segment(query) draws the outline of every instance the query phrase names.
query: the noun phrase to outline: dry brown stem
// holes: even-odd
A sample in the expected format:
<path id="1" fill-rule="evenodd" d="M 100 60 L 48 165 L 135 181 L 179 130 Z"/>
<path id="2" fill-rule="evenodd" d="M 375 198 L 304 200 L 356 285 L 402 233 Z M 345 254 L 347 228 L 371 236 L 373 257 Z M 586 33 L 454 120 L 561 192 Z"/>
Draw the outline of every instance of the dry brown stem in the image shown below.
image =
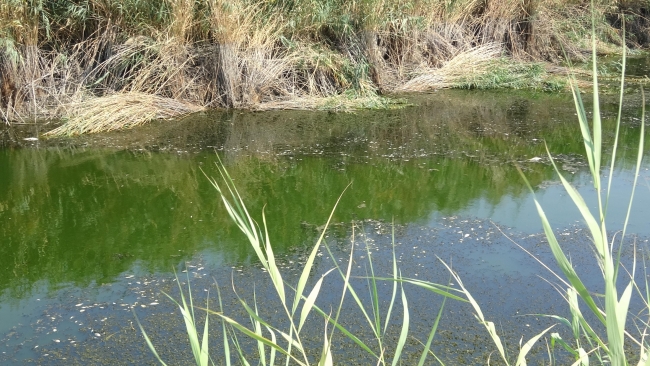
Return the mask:
<path id="1" fill-rule="evenodd" d="M 133 92 L 129 93 L 122 93 L 96 98 L 92 98 L 86 101 L 71 104 L 66 107 L 69 118 L 65 124 L 47 133 L 48 136 L 74 135 L 131 128 L 157 119 L 168 119 L 177 117 L 202 110 L 202 107 L 168 98 L 142 93 Z"/>

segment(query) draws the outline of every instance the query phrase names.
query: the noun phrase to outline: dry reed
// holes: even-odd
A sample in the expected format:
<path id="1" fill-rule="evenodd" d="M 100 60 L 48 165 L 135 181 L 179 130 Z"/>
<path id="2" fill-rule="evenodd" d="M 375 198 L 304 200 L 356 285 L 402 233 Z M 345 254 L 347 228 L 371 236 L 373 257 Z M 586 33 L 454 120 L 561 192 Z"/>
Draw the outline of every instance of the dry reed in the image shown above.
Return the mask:
<path id="1" fill-rule="evenodd" d="M 188 0 L 90 0 L 80 5 L 73 1 L 59 8 L 46 1 L 41 9 L 24 0 L 4 0 L 0 5 L 0 115 L 5 121 L 42 118 L 74 118 L 68 106 L 89 103 L 92 98 L 145 94 L 177 103 L 205 107 L 248 108 L 321 108 L 346 109 L 353 103 L 348 96 L 358 98 L 358 105 L 363 106 L 382 92 L 419 91 L 456 86 L 469 75 L 489 72 L 497 58 L 509 58 L 517 62 L 534 60 L 559 61 L 565 54 L 580 60 L 589 44 L 586 40 L 591 29 L 591 13 L 587 1 L 535 0 L 412 0 L 405 2 L 378 0 L 299 0 L 288 2 L 245 0 L 210 0 L 203 2 Z M 628 16 L 639 13 L 638 5 L 615 8 L 604 2 L 597 2 L 596 17 L 601 49 L 608 52 L 611 44 L 620 42 L 615 26 L 622 26 L 612 15 L 621 10 Z M 646 22 L 637 19 L 629 28 L 642 32 L 634 39 L 642 41 Z M 103 101 L 106 109 L 119 106 Z"/>
<path id="2" fill-rule="evenodd" d="M 67 106 L 69 118 L 63 125 L 47 133 L 48 136 L 76 135 L 86 133 L 93 133 L 131 128 L 157 119 L 166 119 L 175 118 L 202 110 L 202 107 L 168 98 L 161 97 L 149 94 L 132 92 L 94 98 Z"/>
<path id="3" fill-rule="evenodd" d="M 474 75 L 485 73 L 494 63 L 501 54 L 501 46 L 498 44 L 489 44 L 482 46 L 473 48 L 456 55 L 447 62 L 441 67 L 428 69 L 424 68 L 418 69 L 415 76 L 401 86 L 397 88 L 397 91 L 404 92 L 419 92 L 452 87 L 461 79 Z"/>

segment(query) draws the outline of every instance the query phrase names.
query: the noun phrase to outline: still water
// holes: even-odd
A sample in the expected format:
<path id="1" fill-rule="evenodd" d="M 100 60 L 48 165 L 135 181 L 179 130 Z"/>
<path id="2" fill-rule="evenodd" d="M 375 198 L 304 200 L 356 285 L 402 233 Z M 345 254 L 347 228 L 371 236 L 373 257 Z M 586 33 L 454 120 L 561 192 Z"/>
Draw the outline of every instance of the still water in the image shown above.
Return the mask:
<path id="1" fill-rule="evenodd" d="M 548 320 L 516 317 L 528 313 L 565 313 L 562 297 L 536 276 L 549 274 L 512 241 L 551 261 L 531 197 L 516 168 L 521 166 L 576 263 L 593 264 L 593 256 L 578 216 L 546 157 L 545 141 L 564 174 L 591 203 L 596 200 L 582 153 L 583 145 L 570 96 L 523 92 L 446 91 L 409 98 L 413 106 L 398 110 L 336 114 L 324 112 L 214 112 L 192 116 L 181 121 L 156 123 L 131 131 L 55 140 L 28 141 L 43 127 L 27 127 L 1 131 L 0 150 L 0 364 L 20 364 L 29 360 L 43 364 L 154 364 L 154 360 L 133 324 L 132 307 L 157 337 L 170 340 L 162 352 L 174 360 L 174 348 L 190 349 L 182 339 L 182 320 L 161 291 L 174 291 L 174 271 L 189 271 L 206 290 L 215 280 L 228 289 L 237 277 L 244 290 L 257 280 L 257 297 L 273 299 L 252 250 L 228 216 L 218 195 L 205 176 L 218 176 L 215 163 L 219 154 L 254 217 L 260 222 L 264 208 L 272 242 L 288 273 L 300 270 L 300 253 L 314 244 L 338 196 L 350 185 L 336 210 L 328 240 L 344 259 L 349 251 L 353 225 L 363 247 L 372 242 L 378 269 L 390 270 L 392 258 L 390 232 L 395 222 L 397 251 L 404 276 L 444 282 L 449 278 L 436 256 L 452 263 L 492 316 L 512 332 L 513 348 L 524 331 L 549 324 Z M 610 229 L 620 229 L 630 194 L 640 129 L 640 101 L 632 89 L 625 106 L 619 153 L 616 157 L 609 221 Z M 473 329 L 480 331 L 467 306 L 453 311 L 433 348 L 444 353 L 466 349 L 454 362 L 466 363 L 483 357 L 491 350 L 486 339 L 465 335 Z M 643 165 L 629 229 L 642 247 L 650 234 L 650 164 Z M 421 299 L 429 295 L 413 290 L 412 311 L 430 320 L 438 306 Z M 606 144 L 611 143 L 616 105 L 604 103 Z M 316 272 L 331 269 L 331 260 L 318 263 Z M 627 247 L 623 254 L 630 258 L 633 251 Z"/>

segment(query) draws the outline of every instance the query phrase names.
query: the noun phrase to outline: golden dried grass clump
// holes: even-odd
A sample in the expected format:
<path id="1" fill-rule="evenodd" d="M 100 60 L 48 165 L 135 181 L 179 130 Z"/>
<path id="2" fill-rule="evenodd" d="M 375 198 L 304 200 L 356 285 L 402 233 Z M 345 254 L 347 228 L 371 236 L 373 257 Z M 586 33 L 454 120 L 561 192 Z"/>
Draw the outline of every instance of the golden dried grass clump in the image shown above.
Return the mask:
<path id="1" fill-rule="evenodd" d="M 501 55 L 502 49 L 500 45 L 493 43 L 473 48 L 459 53 L 438 68 L 422 68 L 416 71 L 416 75 L 395 90 L 405 92 L 421 92 L 435 89 L 448 88 L 454 86 L 460 79 L 485 73 Z"/>
<path id="2" fill-rule="evenodd" d="M 48 136 L 56 136 L 75 135 L 132 128 L 157 119 L 168 119 L 175 118 L 202 110 L 203 107 L 169 98 L 143 93 L 130 92 L 132 93 L 120 93 L 102 97 L 92 98 L 78 103 L 74 103 L 68 106 L 68 120 L 61 126 L 47 133 Z"/>

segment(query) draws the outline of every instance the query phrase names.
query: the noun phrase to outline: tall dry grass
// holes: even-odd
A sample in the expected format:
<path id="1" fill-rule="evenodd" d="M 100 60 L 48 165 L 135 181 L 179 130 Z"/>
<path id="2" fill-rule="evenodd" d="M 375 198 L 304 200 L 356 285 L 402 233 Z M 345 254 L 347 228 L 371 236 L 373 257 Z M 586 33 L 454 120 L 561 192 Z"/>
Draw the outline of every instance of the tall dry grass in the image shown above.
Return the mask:
<path id="1" fill-rule="evenodd" d="M 67 108 L 66 113 L 69 117 L 68 123 L 62 125 L 50 131 L 45 135 L 74 135 L 116 130 L 138 126 L 152 120 L 173 118 L 202 110 L 201 107 L 169 98 L 165 98 L 150 94 L 134 92 L 129 92 L 94 98 L 78 103 L 74 103 Z"/>
<path id="2" fill-rule="evenodd" d="M 100 0 L 53 2 L 34 0 L 5 0 L 0 6 L 0 107 L 5 122 L 22 119 L 61 118 L 69 122 L 77 119 L 68 113 L 71 105 L 83 105 L 92 99 L 127 93 L 142 93 L 200 107 L 251 108 L 267 105 L 294 105 L 298 102 L 347 95 L 371 99 L 376 93 L 458 86 L 458 73 L 484 73 L 496 59 L 504 57 L 521 61 L 556 61 L 565 53 L 574 58 L 584 58 L 592 15 L 587 0 L 479 0 L 413 0 L 401 2 L 382 0 L 298 0 L 292 1 L 226 0 Z M 596 7 L 597 33 L 603 50 L 620 41 L 617 27 L 622 27 L 621 16 L 627 16 L 629 28 L 641 33 L 635 39 L 644 40 L 643 3 L 598 1 Z"/>

